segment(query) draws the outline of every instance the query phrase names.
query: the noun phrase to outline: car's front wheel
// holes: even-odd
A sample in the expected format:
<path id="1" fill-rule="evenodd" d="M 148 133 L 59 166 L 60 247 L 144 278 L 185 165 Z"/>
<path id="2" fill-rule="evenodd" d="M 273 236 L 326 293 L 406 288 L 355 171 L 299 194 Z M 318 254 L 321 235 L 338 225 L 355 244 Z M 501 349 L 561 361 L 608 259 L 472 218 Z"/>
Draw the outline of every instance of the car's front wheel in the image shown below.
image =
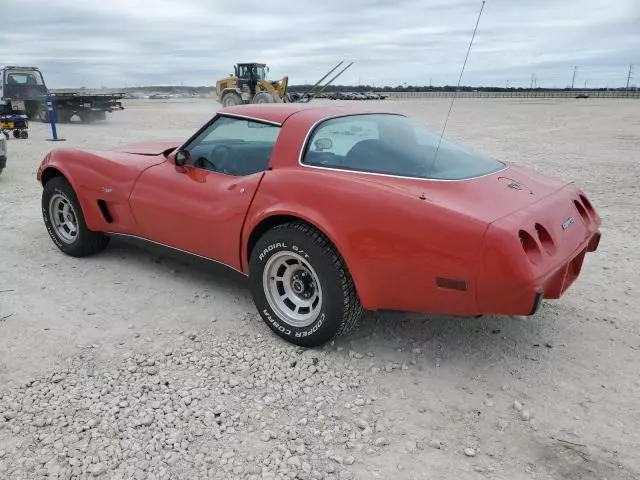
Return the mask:
<path id="1" fill-rule="evenodd" d="M 72 187 L 64 177 L 58 176 L 48 181 L 44 186 L 41 203 L 43 219 L 48 232 L 55 245 L 65 254 L 76 257 L 83 257 L 97 253 L 105 249 L 109 242 L 109 238 L 102 233 L 89 230 L 86 224 L 80 204 Z"/>
<path id="2" fill-rule="evenodd" d="M 302 222 L 292 222 L 280 225 L 266 232 L 257 242 L 251 253 L 250 264 L 250 280 L 253 299 L 263 320 L 278 335 L 294 344 L 306 347 L 314 347 L 326 343 L 336 336 L 348 333 L 364 314 L 353 281 L 343 259 L 328 239 L 313 227 Z"/>

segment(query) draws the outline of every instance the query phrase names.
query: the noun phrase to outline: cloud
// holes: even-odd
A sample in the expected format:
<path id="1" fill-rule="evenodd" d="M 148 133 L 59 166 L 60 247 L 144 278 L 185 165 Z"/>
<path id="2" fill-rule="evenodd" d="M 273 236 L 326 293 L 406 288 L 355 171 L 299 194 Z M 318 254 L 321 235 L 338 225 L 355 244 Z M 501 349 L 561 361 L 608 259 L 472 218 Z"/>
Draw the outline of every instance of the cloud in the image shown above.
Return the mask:
<path id="1" fill-rule="evenodd" d="M 456 83 L 481 4 L 480 0 L 326 0 L 322 2 L 252 1 L 216 2 L 209 0 L 111 0 L 105 3 L 94 0 L 2 0 L 2 28 L 0 32 L 0 59 L 2 63 L 40 66 L 50 87 L 86 87 L 165 84 L 212 85 L 239 61 L 262 61 L 269 64 L 272 78 L 288 74 L 292 83 L 314 82 L 340 60 L 356 62 L 337 83 L 389 85 L 432 83 L 436 85 Z M 575 85 L 604 86 L 624 86 L 629 63 L 640 64 L 640 4 L 635 0 L 487 0 L 463 79 L 464 84 L 485 85 L 528 85 L 534 72 L 540 86 L 565 86 L 571 82 L 574 64 L 579 66 Z"/>

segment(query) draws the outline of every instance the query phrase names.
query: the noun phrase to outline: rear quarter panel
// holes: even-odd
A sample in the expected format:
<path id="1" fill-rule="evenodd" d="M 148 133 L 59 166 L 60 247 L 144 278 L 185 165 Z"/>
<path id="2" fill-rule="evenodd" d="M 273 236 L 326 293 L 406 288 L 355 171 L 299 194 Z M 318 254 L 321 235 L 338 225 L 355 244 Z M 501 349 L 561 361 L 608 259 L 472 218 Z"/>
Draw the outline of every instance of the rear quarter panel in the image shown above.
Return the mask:
<path id="1" fill-rule="evenodd" d="M 138 177 L 146 168 L 166 161 L 164 156 L 146 156 L 115 152 L 92 152 L 73 149 L 56 149 L 49 153 L 41 163 L 37 176 L 39 182 L 48 169 L 56 169 L 70 182 L 80 202 L 88 228 L 98 231 L 107 231 L 136 234 L 136 223 L 129 204 L 129 196 Z M 97 202 L 100 198 L 106 202 L 113 219 L 112 223 L 106 223 Z"/>
<path id="2" fill-rule="evenodd" d="M 244 240 L 259 222 L 272 215 L 287 214 L 299 217 L 315 225 L 336 245 L 347 264 L 364 307 L 373 310 L 427 311 L 432 313 L 471 314 L 477 311 L 475 275 L 479 267 L 481 243 L 487 224 L 428 200 L 421 200 L 413 189 L 386 183 L 383 178 L 355 173 L 309 168 L 304 165 L 267 171 L 248 213 L 243 233 Z M 439 288 L 436 284 L 436 276 L 464 280 L 469 287 L 465 292 Z M 246 267 L 248 259 L 245 251 L 243 262 Z"/>

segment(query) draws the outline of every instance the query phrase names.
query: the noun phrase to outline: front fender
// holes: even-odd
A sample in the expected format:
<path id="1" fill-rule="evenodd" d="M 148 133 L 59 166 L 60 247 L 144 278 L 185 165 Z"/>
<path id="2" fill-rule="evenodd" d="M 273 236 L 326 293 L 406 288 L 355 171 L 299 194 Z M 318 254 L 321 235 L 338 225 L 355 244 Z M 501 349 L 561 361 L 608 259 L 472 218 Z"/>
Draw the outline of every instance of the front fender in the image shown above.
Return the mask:
<path id="1" fill-rule="evenodd" d="M 84 195 L 79 194 L 81 182 L 78 181 L 77 174 L 74 170 L 73 164 L 63 160 L 65 151 L 55 149 L 46 154 L 40 164 L 36 174 L 37 181 L 44 187 L 45 183 L 50 179 L 57 176 L 63 176 L 69 183 L 76 194 L 87 226 L 91 229 L 95 229 L 100 222 L 92 208 L 90 208 L 88 198 Z"/>
<path id="2" fill-rule="evenodd" d="M 36 177 L 41 183 L 47 179 L 49 169 L 55 169 L 69 181 L 79 201 L 88 228 L 92 230 L 125 233 L 135 232 L 137 224 L 129 204 L 129 198 L 136 180 L 145 169 L 167 160 L 162 156 L 137 155 L 118 152 L 91 152 L 74 149 L 57 149 L 50 152 L 42 161 Z M 98 202 L 103 201 L 103 207 L 109 211 L 109 222 L 105 217 Z"/>

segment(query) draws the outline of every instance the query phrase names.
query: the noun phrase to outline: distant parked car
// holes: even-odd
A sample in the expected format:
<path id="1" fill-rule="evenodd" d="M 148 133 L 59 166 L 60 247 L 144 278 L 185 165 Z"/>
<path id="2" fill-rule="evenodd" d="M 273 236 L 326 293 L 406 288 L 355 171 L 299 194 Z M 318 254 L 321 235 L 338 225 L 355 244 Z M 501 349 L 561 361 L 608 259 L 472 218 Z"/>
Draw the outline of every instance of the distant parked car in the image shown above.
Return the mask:
<path id="1" fill-rule="evenodd" d="M 589 97 L 590 96 L 586 93 L 580 93 L 575 96 L 576 99 L 588 99 Z"/>

